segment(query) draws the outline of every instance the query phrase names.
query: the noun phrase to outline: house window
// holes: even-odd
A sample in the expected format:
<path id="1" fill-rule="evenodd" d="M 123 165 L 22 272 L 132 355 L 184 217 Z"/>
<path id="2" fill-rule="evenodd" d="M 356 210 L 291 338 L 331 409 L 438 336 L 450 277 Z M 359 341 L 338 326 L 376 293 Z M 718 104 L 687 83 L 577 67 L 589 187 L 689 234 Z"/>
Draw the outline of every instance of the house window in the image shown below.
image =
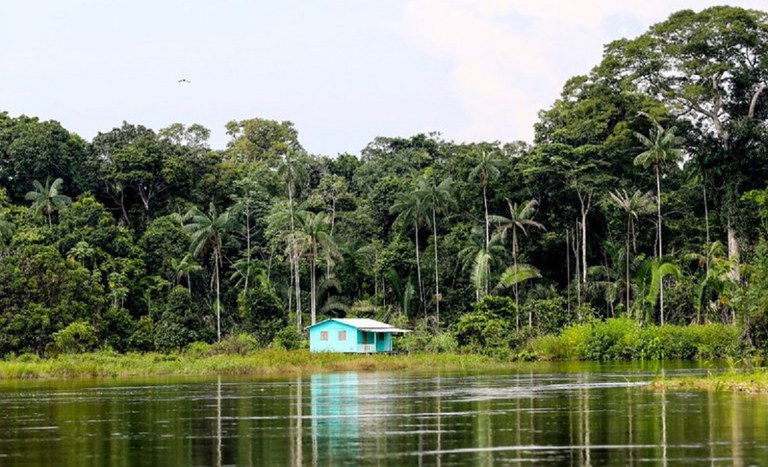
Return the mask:
<path id="1" fill-rule="evenodd" d="M 338 334 L 338 340 L 341 341 L 346 341 L 346 332 L 345 330 L 341 330 Z"/>
<path id="2" fill-rule="evenodd" d="M 320 336 L 321 341 L 328 341 L 328 337 L 329 335 L 328 331 L 321 331 Z"/>

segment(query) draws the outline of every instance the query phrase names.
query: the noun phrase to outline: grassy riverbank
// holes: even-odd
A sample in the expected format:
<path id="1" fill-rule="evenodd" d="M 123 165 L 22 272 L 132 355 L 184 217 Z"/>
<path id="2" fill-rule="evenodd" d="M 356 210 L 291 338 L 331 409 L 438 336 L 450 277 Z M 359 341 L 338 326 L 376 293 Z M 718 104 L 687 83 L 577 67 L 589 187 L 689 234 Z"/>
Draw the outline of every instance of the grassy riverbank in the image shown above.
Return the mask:
<path id="1" fill-rule="evenodd" d="M 744 372 L 736 372 L 734 371 L 723 374 L 712 374 L 702 377 L 687 377 L 667 379 L 661 379 L 653 382 L 652 386 L 656 389 L 662 390 L 695 390 L 726 391 L 741 392 L 759 394 L 768 394 L 768 370 L 762 368 Z"/>
<path id="2" fill-rule="evenodd" d="M 136 353 L 122 354 L 106 352 L 65 355 L 44 359 L 28 355 L 10 358 L 0 361 L 0 379 L 88 378 L 99 377 L 242 375 L 281 375 L 323 371 L 357 371 L 436 370 L 488 369 L 508 367 L 510 364 L 479 355 L 436 354 L 386 355 L 353 355 L 322 353 L 311 354 L 308 350 L 293 350 L 267 349 L 244 354 L 197 355 L 193 353 L 163 354 L 152 353 L 140 354 Z"/>

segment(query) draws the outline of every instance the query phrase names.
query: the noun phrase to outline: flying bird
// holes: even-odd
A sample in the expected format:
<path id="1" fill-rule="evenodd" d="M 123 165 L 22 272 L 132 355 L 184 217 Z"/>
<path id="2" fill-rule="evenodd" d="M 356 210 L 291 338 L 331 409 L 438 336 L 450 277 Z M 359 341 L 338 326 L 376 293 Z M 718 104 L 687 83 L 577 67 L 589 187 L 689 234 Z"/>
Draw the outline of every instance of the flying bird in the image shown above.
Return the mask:
<path id="1" fill-rule="evenodd" d="M 191 85 L 191 81 L 185 78 L 183 78 L 178 80 L 178 83 L 190 83 Z"/>

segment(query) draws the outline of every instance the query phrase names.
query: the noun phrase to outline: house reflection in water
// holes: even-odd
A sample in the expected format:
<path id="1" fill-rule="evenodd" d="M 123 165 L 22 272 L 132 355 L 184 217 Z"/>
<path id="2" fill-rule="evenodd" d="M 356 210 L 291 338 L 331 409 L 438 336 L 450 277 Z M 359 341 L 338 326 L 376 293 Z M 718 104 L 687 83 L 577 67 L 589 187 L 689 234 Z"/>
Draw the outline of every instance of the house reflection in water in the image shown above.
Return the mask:
<path id="1" fill-rule="evenodd" d="M 314 459 L 324 459 L 328 461 L 358 459 L 361 453 L 359 426 L 358 377 L 357 373 L 339 373 L 335 374 L 315 374 L 311 376 L 312 443 Z"/>

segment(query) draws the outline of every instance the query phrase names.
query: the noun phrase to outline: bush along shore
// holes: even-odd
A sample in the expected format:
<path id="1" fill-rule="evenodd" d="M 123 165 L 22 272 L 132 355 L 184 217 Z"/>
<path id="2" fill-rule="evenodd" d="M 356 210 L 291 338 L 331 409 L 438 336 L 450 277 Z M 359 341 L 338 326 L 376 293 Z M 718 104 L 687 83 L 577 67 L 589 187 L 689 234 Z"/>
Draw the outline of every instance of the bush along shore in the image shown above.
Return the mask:
<path id="1" fill-rule="evenodd" d="M 641 327 L 636 321 L 623 318 L 617 318 L 570 326 L 557 335 L 548 335 L 532 339 L 529 346 L 531 353 L 541 359 L 552 360 L 651 360 L 702 359 L 709 360 L 741 357 L 750 350 L 739 338 L 743 330 L 737 326 L 717 324 L 682 326 L 666 325 L 662 326 L 650 325 Z"/>
<path id="2" fill-rule="evenodd" d="M 310 353 L 298 333 L 270 348 L 259 348 L 258 341 L 248 334 L 231 335 L 218 344 L 194 342 L 181 349 L 166 353 L 146 352 L 83 351 L 72 345 L 68 352 L 41 358 L 38 354 L 7 355 L 0 363 L 0 379 L 79 378 L 105 377 L 164 376 L 258 375 L 271 376 L 302 374 L 324 371 L 356 371 L 508 369 L 521 360 L 617 361 L 622 360 L 715 360 L 738 361 L 752 354 L 752 350 L 739 340 L 741 329 L 735 326 L 713 324 L 688 326 L 643 326 L 628 318 L 616 318 L 603 321 L 596 320 L 567 327 L 558 334 L 531 336 L 527 330 L 501 335 L 484 326 L 485 333 L 470 333 L 470 327 L 434 334 L 422 328 L 397 341 L 399 353 L 395 355 L 365 355 L 326 353 Z"/>

